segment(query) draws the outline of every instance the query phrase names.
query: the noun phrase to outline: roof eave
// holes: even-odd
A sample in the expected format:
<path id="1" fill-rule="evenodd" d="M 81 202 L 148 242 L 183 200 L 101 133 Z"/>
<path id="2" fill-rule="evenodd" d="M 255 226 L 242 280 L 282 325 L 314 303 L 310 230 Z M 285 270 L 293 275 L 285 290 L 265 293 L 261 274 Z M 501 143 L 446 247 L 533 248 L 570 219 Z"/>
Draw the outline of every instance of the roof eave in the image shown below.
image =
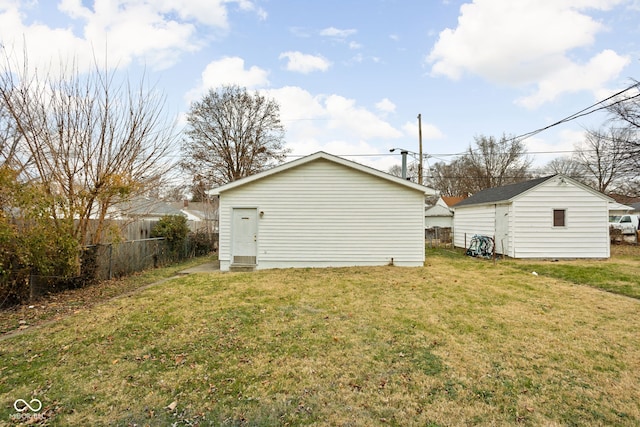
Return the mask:
<path id="1" fill-rule="evenodd" d="M 321 151 L 316 153 L 309 155 L 245 178 L 205 191 L 207 195 L 218 196 L 222 193 L 270 176 L 314 161 L 319 159 L 323 159 L 349 167 L 412 189 L 418 191 L 426 195 L 436 195 L 436 190 L 410 181 L 406 181 L 394 176 L 370 167 L 351 161 Z"/>

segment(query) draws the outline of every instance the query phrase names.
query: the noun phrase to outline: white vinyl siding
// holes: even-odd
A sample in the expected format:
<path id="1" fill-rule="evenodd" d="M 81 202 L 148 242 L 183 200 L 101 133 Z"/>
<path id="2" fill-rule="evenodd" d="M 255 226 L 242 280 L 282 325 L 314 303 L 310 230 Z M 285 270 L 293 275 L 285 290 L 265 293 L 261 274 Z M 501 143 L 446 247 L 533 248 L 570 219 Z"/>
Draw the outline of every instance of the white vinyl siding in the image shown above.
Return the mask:
<path id="1" fill-rule="evenodd" d="M 425 228 L 439 227 L 444 228 L 452 228 L 453 217 L 449 216 L 443 217 L 445 216 L 430 216 L 425 218 Z"/>
<path id="2" fill-rule="evenodd" d="M 495 230 L 495 210 L 494 205 L 483 205 L 479 206 L 475 206 L 455 208 L 453 225 L 454 233 L 454 245 L 457 247 L 468 247 L 472 237 L 476 234 L 493 237 Z"/>
<path id="3" fill-rule="evenodd" d="M 424 262 L 424 193 L 420 191 L 323 159 L 319 159 L 223 192 L 220 196 L 220 253 L 221 269 L 228 269 L 230 261 L 230 218 L 233 207 L 256 207 L 258 212 L 257 268 L 348 266 L 357 265 L 383 265 L 391 262 L 403 266 L 422 266 Z"/>
<path id="4" fill-rule="evenodd" d="M 520 258 L 606 258 L 610 256 L 608 226 L 608 201 L 596 194 L 569 184 L 559 184 L 555 179 L 544 183 L 533 191 L 524 194 L 512 202 L 515 213 L 513 220 L 513 230 L 515 250 L 511 255 Z M 565 210 L 565 224 L 562 228 L 553 225 L 553 209 Z"/>
<path id="5" fill-rule="evenodd" d="M 573 184 L 568 181 L 564 182 L 558 178 L 553 178 L 513 198 L 509 205 L 509 221 L 508 256 L 518 258 L 609 258 L 610 248 L 608 226 L 608 201 L 605 196 Z M 467 234 L 467 245 L 472 234 L 495 235 L 495 204 L 465 206 L 456 208 L 454 218 L 454 244 L 458 247 L 464 247 L 464 235 Z M 565 210 L 565 226 L 554 226 L 553 210 Z"/>

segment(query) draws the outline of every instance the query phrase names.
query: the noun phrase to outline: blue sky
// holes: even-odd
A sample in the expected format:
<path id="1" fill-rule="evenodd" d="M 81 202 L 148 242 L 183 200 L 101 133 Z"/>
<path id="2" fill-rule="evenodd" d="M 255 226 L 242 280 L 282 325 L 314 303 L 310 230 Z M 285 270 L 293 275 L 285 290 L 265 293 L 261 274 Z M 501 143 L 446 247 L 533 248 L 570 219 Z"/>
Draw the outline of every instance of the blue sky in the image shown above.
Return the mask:
<path id="1" fill-rule="evenodd" d="M 8 50 L 22 52 L 24 42 L 32 65 L 58 62 L 60 57 L 74 56 L 83 70 L 89 67 L 94 54 L 134 79 L 142 72 L 167 95 L 167 110 L 177 115 L 181 124 L 191 101 L 199 99 L 209 88 L 235 83 L 259 91 L 279 101 L 288 147 L 296 157 L 322 150 L 385 170 L 401 161 L 398 155 L 388 153 L 390 148 L 399 147 L 418 152 L 418 113 L 422 115 L 424 152 L 434 157 L 429 161 L 451 160 L 471 144 L 475 135 L 523 134 L 560 120 L 627 86 L 633 78 L 640 80 L 640 0 L 131 0 L 81 0 L 39 1 L 0 0 L 0 41 Z M 596 114 L 552 128 L 525 141 L 538 166 L 565 153 L 581 141 L 584 127 L 601 126 L 606 116 Z"/>

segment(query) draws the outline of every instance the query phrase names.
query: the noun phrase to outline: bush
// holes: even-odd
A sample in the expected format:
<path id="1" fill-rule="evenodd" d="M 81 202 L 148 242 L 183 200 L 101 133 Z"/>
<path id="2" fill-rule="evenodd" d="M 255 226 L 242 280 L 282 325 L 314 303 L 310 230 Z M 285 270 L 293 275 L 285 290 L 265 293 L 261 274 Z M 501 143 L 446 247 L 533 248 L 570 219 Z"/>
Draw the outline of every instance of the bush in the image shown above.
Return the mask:
<path id="1" fill-rule="evenodd" d="M 189 234 L 189 239 L 191 251 L 194 256 L 200 256 L 207 255 L 212 252 L 216 250 L 217 239 L 215 234 L 206 232 L 201 230 Z"/>
<path id="2" fill-rule="evenodd" d="M 77 276 L 79 268 L 79 247 L 71 232 L 55 226 L 46 208 L 49 195 L 36 185 L 20 182 L 16 172 L 6 167 L 0 167 L 0 307 L 26 302 L 31 294 L 29 275 L 54 276 L 65 278 Z"/>
<path id="3" fill-rule="evenodd" d="M 171 252 L 175 254 L 184 248 L 185 242 L 190 231 L 185 217 L 181 215 L 166 215 L 161 218 L 151 231 L 150 237 L 164 237 L 166 240 Z"/>

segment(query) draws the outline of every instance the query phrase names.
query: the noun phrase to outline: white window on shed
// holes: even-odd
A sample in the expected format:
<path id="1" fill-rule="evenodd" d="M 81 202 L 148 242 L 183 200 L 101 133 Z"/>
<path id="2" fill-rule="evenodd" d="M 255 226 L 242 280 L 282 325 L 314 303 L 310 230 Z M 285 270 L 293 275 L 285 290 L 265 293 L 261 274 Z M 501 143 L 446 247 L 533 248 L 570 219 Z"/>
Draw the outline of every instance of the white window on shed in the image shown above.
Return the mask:
<path id="1" fill-rule="evenodd" d="M 554 209 L 553 212 L 553 226 L 556 227 L 565 227 L 566 225 L 566 210 L 564 209 Z"/>

